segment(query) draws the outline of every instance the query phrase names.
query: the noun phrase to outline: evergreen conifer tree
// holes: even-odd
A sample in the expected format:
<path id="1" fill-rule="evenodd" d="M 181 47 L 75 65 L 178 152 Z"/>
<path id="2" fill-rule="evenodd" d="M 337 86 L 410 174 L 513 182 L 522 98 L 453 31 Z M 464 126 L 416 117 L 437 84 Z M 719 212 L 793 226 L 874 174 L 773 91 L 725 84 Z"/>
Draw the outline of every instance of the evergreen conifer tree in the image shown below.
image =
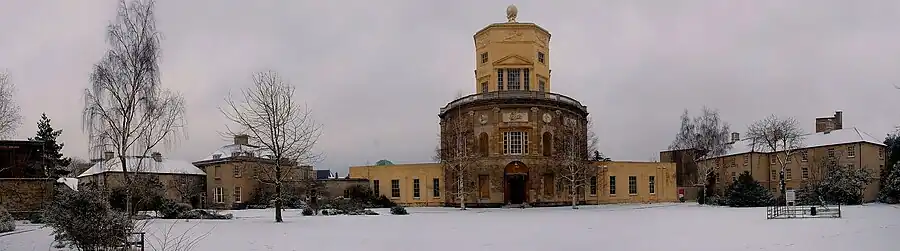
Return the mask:
<path id="1" fill-rule="evenodd" d="M 51 125 L 51 120 L 46 114 L 42 114 L 40 121 L 37 124 L 38 129 L 35 138 L 29 138 L 30 141 L 44 141 L 43 154 L 43 162 L 42 166 L 44 175 L 51 178 L 56 178 L 68 175 L 71 172 L 66 169 L 71 162 L 71 158 L 64 158 L 61 152 L 64 145 L 63 143 L 58 143 L 57 139 L 61 134 L 63 130 L 54 130 Z"/>
<path id="2" fill-rule="evenodd" d="M 733 207 L 757 207 L 770 205 L 774 200 L 771 193 L 751 176 L 750 173 L 745 171 L 746 172 L 741 173 L 737 180 L 732 183 L 728 188 L 726 194 L 726 205 Z"/>

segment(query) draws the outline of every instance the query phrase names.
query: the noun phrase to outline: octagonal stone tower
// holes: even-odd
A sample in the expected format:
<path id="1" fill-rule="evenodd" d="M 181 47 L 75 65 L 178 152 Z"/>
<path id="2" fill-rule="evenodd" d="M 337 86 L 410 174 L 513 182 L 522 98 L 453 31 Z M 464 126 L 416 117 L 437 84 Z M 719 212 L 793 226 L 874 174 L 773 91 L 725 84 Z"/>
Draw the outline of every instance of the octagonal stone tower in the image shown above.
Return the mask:
<path id="1" fill-rule="evenodd" d="M 507 23 L 492 23 L 475 34 L 476 68 L 476 93 L 452 101 L 439 110 L 441 133 L 439 156 L 443 166 L 447 204 L 458 205 L 460 193 L 465 196 L 465 203 L 487 206 L 531 204 L 546 205 L 571 203 L 565 192 L 558 163 L 566 158 L 587 156 L 586 141 L 587 108 L 573 98 L 550 92 L 549 47 L 550 32 L 533 23 L 520 23 L 516 21 L 518 12 L 514 5 L 507 8 Z"/>

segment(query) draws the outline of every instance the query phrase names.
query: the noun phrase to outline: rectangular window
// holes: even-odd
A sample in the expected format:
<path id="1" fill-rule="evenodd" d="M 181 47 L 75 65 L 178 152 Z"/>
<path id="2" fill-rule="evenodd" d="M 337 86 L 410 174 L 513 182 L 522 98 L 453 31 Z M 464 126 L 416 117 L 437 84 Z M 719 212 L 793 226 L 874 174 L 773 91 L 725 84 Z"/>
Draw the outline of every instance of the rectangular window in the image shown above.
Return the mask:
<path id="1" fill-rule="evenodd" d="M 648 177 L 649 185 L 649 193 L 651 194 L 655 194 L 655 176 L 650 176 Z"/>
<path id="2" fill-rule="evenodd" d="M 237 186 L 235 187 L 234 188 L 234 202 L 236 203 L 240 203 L 242 202 L 242 198 L 241 194 L 242 190 L 241 187 Z"/>
<path id="3" fill-rule="evenodd" d="M 481 92 L 483 93 L 487 93 L 489 91 L 488 88 L 488 82 L 485 82 L 481 83 Z"/>
<path id="4" fill-rule="evenodd" d="M 539 91 L 543 92 L 546 91 L 546 85 L 545 80 L 541 79 L 539 79 L 539 85 L 538 87 Z"/>
<path id="5" fill-rule="evenodd" d="M 885 150 L 884 149 L 880 149 L 878 152 L 878 155 L 879 159 L 884 159 L 885 154 Z"/>
<path id="6" fill-rule="evenodd" d="M 554 192 L 553 186 L 554 178 L 552 174 L 545 174 L 543 177 L 543 183 L 542 181 L 544 193 L 547 196 L 553 196 Z"/>
<path id="7" fill-rule="evenodd" d="M 526 68 L 524 70 L 523 68 L 523 73 L 522 77 L 523 81 L 523 89 L 527 90 L 531 90 L 530 85 L 530 69 Z"/>
<path id="8" fill-rule="evenodd" d="M 537 52 L 537 58 L 538 62 L 543 63 L 545 63 L 545 56 L 543 52 Z"/>
<path id="9" fill-rule="evenodd" d="M 379 180 L 373 180 L 373 194 L 377 196 L 380 196 L 380 184 Z"/>
<path id="10" fill-rule="evenodd" d="M 489 53 L 485 52 L 481 54 L 481 63 L 483 64 L 488 62 L 488 54 Z"/>
<path id="11" fill-rule="evenodd" d="M 809 168 L 807 167 L 802 167 L 801 170 L 801 177 L 803 180 L 807 180 L 809 177 Z"/>
<path id="12" fill-rule="evenodd" d="M 612 195 L 616 195 L 616 177 L 614 176 L 610 176 L 609 179 L 609 194 Z"/>
<path id="13" fill-rule="evenodd" d="M 591 176 L 590 181 L 590 188 L 589 186 L 590 194 L 592 196 L 597 194 L 597 185 L 598 179 L 597 181 L 597 176 Z"/>
<path id="14" fill-rule="evenodd" d="M 482 199 L 489 199 L 490 197 L 490 184 L 489 175 L 479 175 L 478 177 L 479 189 L 479 197 Z"/>
<path id="15" fill-rule="evenodd" d="M 343 197 L 346 198 L 350 198 L 350 189 L 345 189 L 343 193 L 344 193 Z"/>
<path id="16" fill-rule="evenodd" d="M 440 187 L 440 182 L 439 178 L 434 178 L 433 181 L 433 197 L 435 197 L 436 198 L 441 196 Z"/>
<path id="17" fill-rule="evenodd" d="M 806 150 L 802 150 L 804 151 L 801 151 L 801 162 L 807 162 L 808 160 L 808 152 Z"/>
<path id="18" fill-rule="evenodd" d="M 835 156 L 835 149 L 833 148 L 828 148 L 827 150 L 827 154 L 829 155 L 826 155 L 830 158 L 834 158 Z"/>
<path id="19" fill-rule="evenodd" d="M 528 153 L 528 136 L 527 132 L 515 131 L 511 132 L 503 132 L 503 151 L 504 155 L 522 155 Z"/>
<path id="20" fill-rule="evenodd" d="M 240 167 L 238 166 L 233 166 L 233 176 L 236 178 L 240 178 L 242 176 L 242 172 Z"/>
<path id="21" fill-rule="evenodd" d="M 521 69 L 507 69 L 507 89 L 510 90 L 521 90 Z"/>
<path id="22" fill-rule="evenodd" d="M 772 169 L 770 172 L 771 173 L 770 175 L 771 177 L 770 176 L 770 181 L 777 181 L 778 179 L 778 174 L 777 170 Z"/>
<path id="23" fill-rule="evenodd" d="M 628 179 L 629 194 L 632 195 L 636 195 L 637 193 L 637 177 L 635 176 L 629 176 Z"/>
<path id="24" fill-rule="evenodd" d="M 214 193 L 214 199 L 216 203 L 224 203 L 224 191 L 222 187 L 216 187 Z"/>
<path id="25" fill-rule="evenodd" d="M 736 173 L 737 172 L 731 172 L 731 177 L 732 181 L 736 181 L 737 178 Z"/>
<path id="26" fill-rule="evenodd" d="M 500 91 L 504 90 L 503 85 L 504 75 L 503 77 L 504 72 L 503 69 L 497 69 L 497 90 Z"/>
<path id="27" fill-rule="evenodd" d="M 748 154 L 743 156 L 743 165 L 745 166 L 749 165 L 750 155 Z"/>
<path id="28" fill-rule="evenodd" d="M 770 158 L 770 164 L 774 165 L 775 163 L 776 165 L 777 156 L 775 154 L 771 154 L 773 155 L 770 155 L 769 160 Z"/>
<path id="29" fill-rule="evenodd" d="M 856 146 L 851 146 L 853 145 L 847 147 L 847 156 L 848 158 L 852 158 L 855 157 L 855 152 L 856 154 L 855 147 Z"/>
<path id="30" fill-rule="evenodd" d="M 785 170 L 785 180 L 792 180 L 792 168 L 790 167 L 786 167 Z"/>
<path id="31" fill-rule="evenodd" d="M 395 180 L 391 180 L 391 197 L 395 198 L 399 198 L 401 196 L 400 189 L 400 181 L 396 179 Z"/>
<path id="32" fill-rule="evenodd" d="M 420 180 L 418 179 L 414 179 L 413 182 L 413 197 L 416 198 L 420 198 Z"/>
<path id="33" fill-rule="evenodd" d="M 850 169 L 852 169 L 856 166 L 853 164 L 847 164 L 847 168 Z"/>
<path id="34" fill-rule="evenodd" d="M 220 165 L 215 165 L 213 168 L 214 178 L 216 179 L 220 179 L 219 168 L 220 170 Z"/>

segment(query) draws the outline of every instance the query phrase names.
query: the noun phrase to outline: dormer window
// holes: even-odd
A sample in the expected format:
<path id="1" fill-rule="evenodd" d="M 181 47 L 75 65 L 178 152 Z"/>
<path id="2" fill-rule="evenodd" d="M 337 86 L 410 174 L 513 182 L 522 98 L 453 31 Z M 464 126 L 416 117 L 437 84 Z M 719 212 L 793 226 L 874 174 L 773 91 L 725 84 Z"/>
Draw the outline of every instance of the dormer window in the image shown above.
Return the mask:
<path id="1" fill-rule="evenodd" d="M 233 157 L 237 157 L 240 156 L 241 152 L 237 151 L 239 152 L 232 152 L 231 156 Z"/>
<path id="2" fill-rule="evenodd" d="M 214 154 L 212 155 L 213 159 L 219 159 L 221 158 L 221 154 Z"/>

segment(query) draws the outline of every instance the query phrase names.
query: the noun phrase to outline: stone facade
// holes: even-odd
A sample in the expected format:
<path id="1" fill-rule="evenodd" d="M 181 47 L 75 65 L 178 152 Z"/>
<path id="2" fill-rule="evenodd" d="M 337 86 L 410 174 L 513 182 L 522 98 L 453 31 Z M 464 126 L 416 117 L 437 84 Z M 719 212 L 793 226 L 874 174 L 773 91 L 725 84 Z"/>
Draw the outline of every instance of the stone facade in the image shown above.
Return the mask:
<path id="1" fill-rule="evenodd" d="M 32 213 L 41 211 L 48 202 L 52 200 L 56 190 L 56 183 L 54 179 L 32 178 L 0 178 L 0 204 L 19 219 L 18 215 L 22 213 Z"/>

